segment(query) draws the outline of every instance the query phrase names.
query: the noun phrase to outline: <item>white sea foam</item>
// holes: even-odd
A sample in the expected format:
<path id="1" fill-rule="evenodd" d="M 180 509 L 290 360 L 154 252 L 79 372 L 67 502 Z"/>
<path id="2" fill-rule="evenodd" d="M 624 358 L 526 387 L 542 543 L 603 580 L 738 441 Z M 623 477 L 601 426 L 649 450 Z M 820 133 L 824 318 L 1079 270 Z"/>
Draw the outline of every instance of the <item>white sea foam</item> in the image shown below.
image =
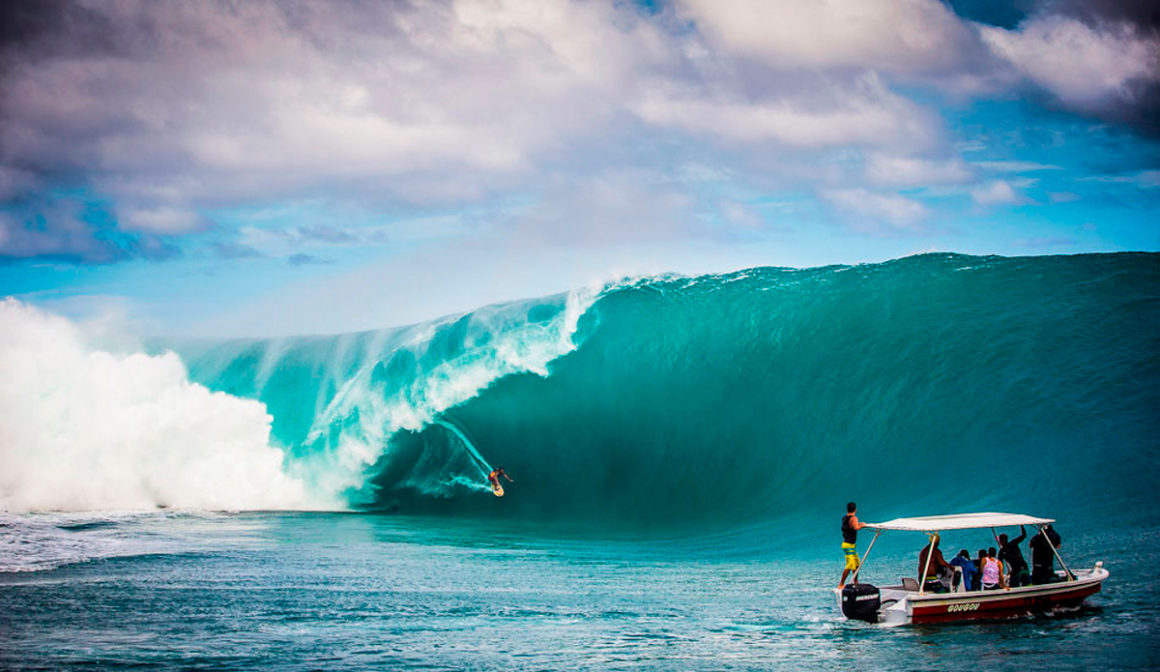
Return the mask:
<path id="1" fill-rule="evenodd" d="M 135 538 L 127 538 L 119 528 L 148 515 L 165 515 L 154 512 L 150 514 L 132 513 L 60 513 L 17 515 L 0 513 L 0 573 L 28 572 L 41 571 L 96 559 L 159 552 L 164 549 L 163 545 L 145 535 Z"/>
<path id="2" fill-rule="evenodd" d="M 0 303 L 0 509 L 12 512 L 47 511 L 139 510 L 160 507 L 205 510 L 279 509 L 317 508 L 321 503 L 309 496 L 301 482 L 282 472 L 283 452 L 269 445 L 271 419 L 262 403 L 213 392 L 189 381 L 185 367 L 177 355 L 117 354 L 90 347 L 80 329 L 69 321 L 9 298 Z"/>

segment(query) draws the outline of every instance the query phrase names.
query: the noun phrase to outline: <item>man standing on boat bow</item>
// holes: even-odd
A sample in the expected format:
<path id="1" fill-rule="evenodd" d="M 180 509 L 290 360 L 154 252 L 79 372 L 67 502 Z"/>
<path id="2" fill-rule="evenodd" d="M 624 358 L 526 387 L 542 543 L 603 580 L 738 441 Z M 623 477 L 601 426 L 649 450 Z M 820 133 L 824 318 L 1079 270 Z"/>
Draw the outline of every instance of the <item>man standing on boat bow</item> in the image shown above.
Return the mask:
<path id="1" fill-rule="evenodd" d="M 842 520 L 842 532 L 843 540 L 842 547 L 845 558 L 845 568 L 842 574 L 838 588 L 842 589 L 850 572 L 858 570 L 859 558 L 856 548 L 857 531 L 867 526 L 856 518 L 856 502 L 849 502 L 847 506 L 847 513 Z M 856 575 L 853 583 L 857 583 Z"/>

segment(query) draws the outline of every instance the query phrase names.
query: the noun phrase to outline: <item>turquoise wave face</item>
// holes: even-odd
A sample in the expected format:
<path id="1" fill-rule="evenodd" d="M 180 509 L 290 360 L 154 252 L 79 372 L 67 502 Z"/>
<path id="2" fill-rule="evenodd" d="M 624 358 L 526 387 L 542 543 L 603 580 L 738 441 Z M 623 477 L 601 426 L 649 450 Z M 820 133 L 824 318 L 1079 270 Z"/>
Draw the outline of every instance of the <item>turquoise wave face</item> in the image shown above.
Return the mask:
<path id="1" fill-rule="evenodd" d="M 1009 258 L 932 254 L 873 265 L 797 270 L 758 268 L 725 275 L 640 279 L 611 286 L 593 295 L 571 294 L 508 304 L 409 328 L 340 336 L 179 346 L 194 379 L 218 390 L 263 400 L 273 418 L 274 439 L 287 450 L 287 470 L 318 489 L 343 493 L 353 507 L 453 515 L 523 517 L 580 524 L 714 531 L 820 510 L 840 512 L 849 498 L 873 504 L 876 513 L 929 514 L 967 510 L 1008 509 L 1051 515 L 1142 520 L 1139 503 L 1151 499 L 1160 424 L 1160 254 Z M 515 480 L 502 500 L 489 496 L 484 473 L 502 464 Z"/>

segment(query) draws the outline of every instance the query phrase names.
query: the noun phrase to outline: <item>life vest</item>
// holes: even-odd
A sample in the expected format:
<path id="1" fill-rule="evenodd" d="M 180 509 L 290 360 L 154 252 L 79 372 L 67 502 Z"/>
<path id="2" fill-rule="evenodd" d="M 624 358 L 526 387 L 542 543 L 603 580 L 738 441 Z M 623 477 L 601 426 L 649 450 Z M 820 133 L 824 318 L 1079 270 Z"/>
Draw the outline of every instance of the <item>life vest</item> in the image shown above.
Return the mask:
<path id="1" fill-rule="evenodd" d="M 856 544 L 857 529 L 853 527 L 850 520 L 855 514 L 847 514 L 843 516 L 841 526 L 844 543 Z"/>

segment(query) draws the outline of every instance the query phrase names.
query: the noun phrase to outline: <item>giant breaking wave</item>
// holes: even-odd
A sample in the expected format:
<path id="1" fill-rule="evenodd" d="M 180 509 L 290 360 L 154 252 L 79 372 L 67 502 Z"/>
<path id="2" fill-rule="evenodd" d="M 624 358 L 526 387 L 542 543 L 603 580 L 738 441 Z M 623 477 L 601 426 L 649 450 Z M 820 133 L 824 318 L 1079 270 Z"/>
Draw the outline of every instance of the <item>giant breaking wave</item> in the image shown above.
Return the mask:
<path id="1" fill-rule="evenodd" d="M 119 353 L 93 346 L 83 332 L 70 322 L 9 298 L 0 303 L 0 511 L 33 511 L 146 510 L 158 507 L 188 509 L 293 509 L 325 506 L 325 502 L 309 495 L 301 483 L 282 471 L 282 452 L 269 445 L 270 419 L 260 403 L 213 392 L 188 380 L 184 366 L 172 351 L 154 357 L 139 352 Z"/>
<path id="2" fill-rule="evenodd" d="M 1129 254 L 1015 258 L 930 254 L 880 264 L 806 269 L 757 268 L 718 276 L 639 278 L 600 289 L 499 305 L 410 327 L 339 336 L 162 344 L 180 353 L 194 382 L 233 398 L 260 400 L 272 418 L 270 444 L 284 451 L 283 473 L 322 498 L 338 498 L 354 509 L 656 528 L 722 529 L 802 511 L 837 510 L 847 499 L 872 498 L 879 513 L 997 508 L 1065 513 L 1068 508 L 1116 507 L 1151 496 L 1160 423 L 1160 254 Z M 517 480 L 503 500 L 489 496 L 483 474 L 500 464 Z M 1091 500 L 1093 481 L 1102 497 Z"/>

